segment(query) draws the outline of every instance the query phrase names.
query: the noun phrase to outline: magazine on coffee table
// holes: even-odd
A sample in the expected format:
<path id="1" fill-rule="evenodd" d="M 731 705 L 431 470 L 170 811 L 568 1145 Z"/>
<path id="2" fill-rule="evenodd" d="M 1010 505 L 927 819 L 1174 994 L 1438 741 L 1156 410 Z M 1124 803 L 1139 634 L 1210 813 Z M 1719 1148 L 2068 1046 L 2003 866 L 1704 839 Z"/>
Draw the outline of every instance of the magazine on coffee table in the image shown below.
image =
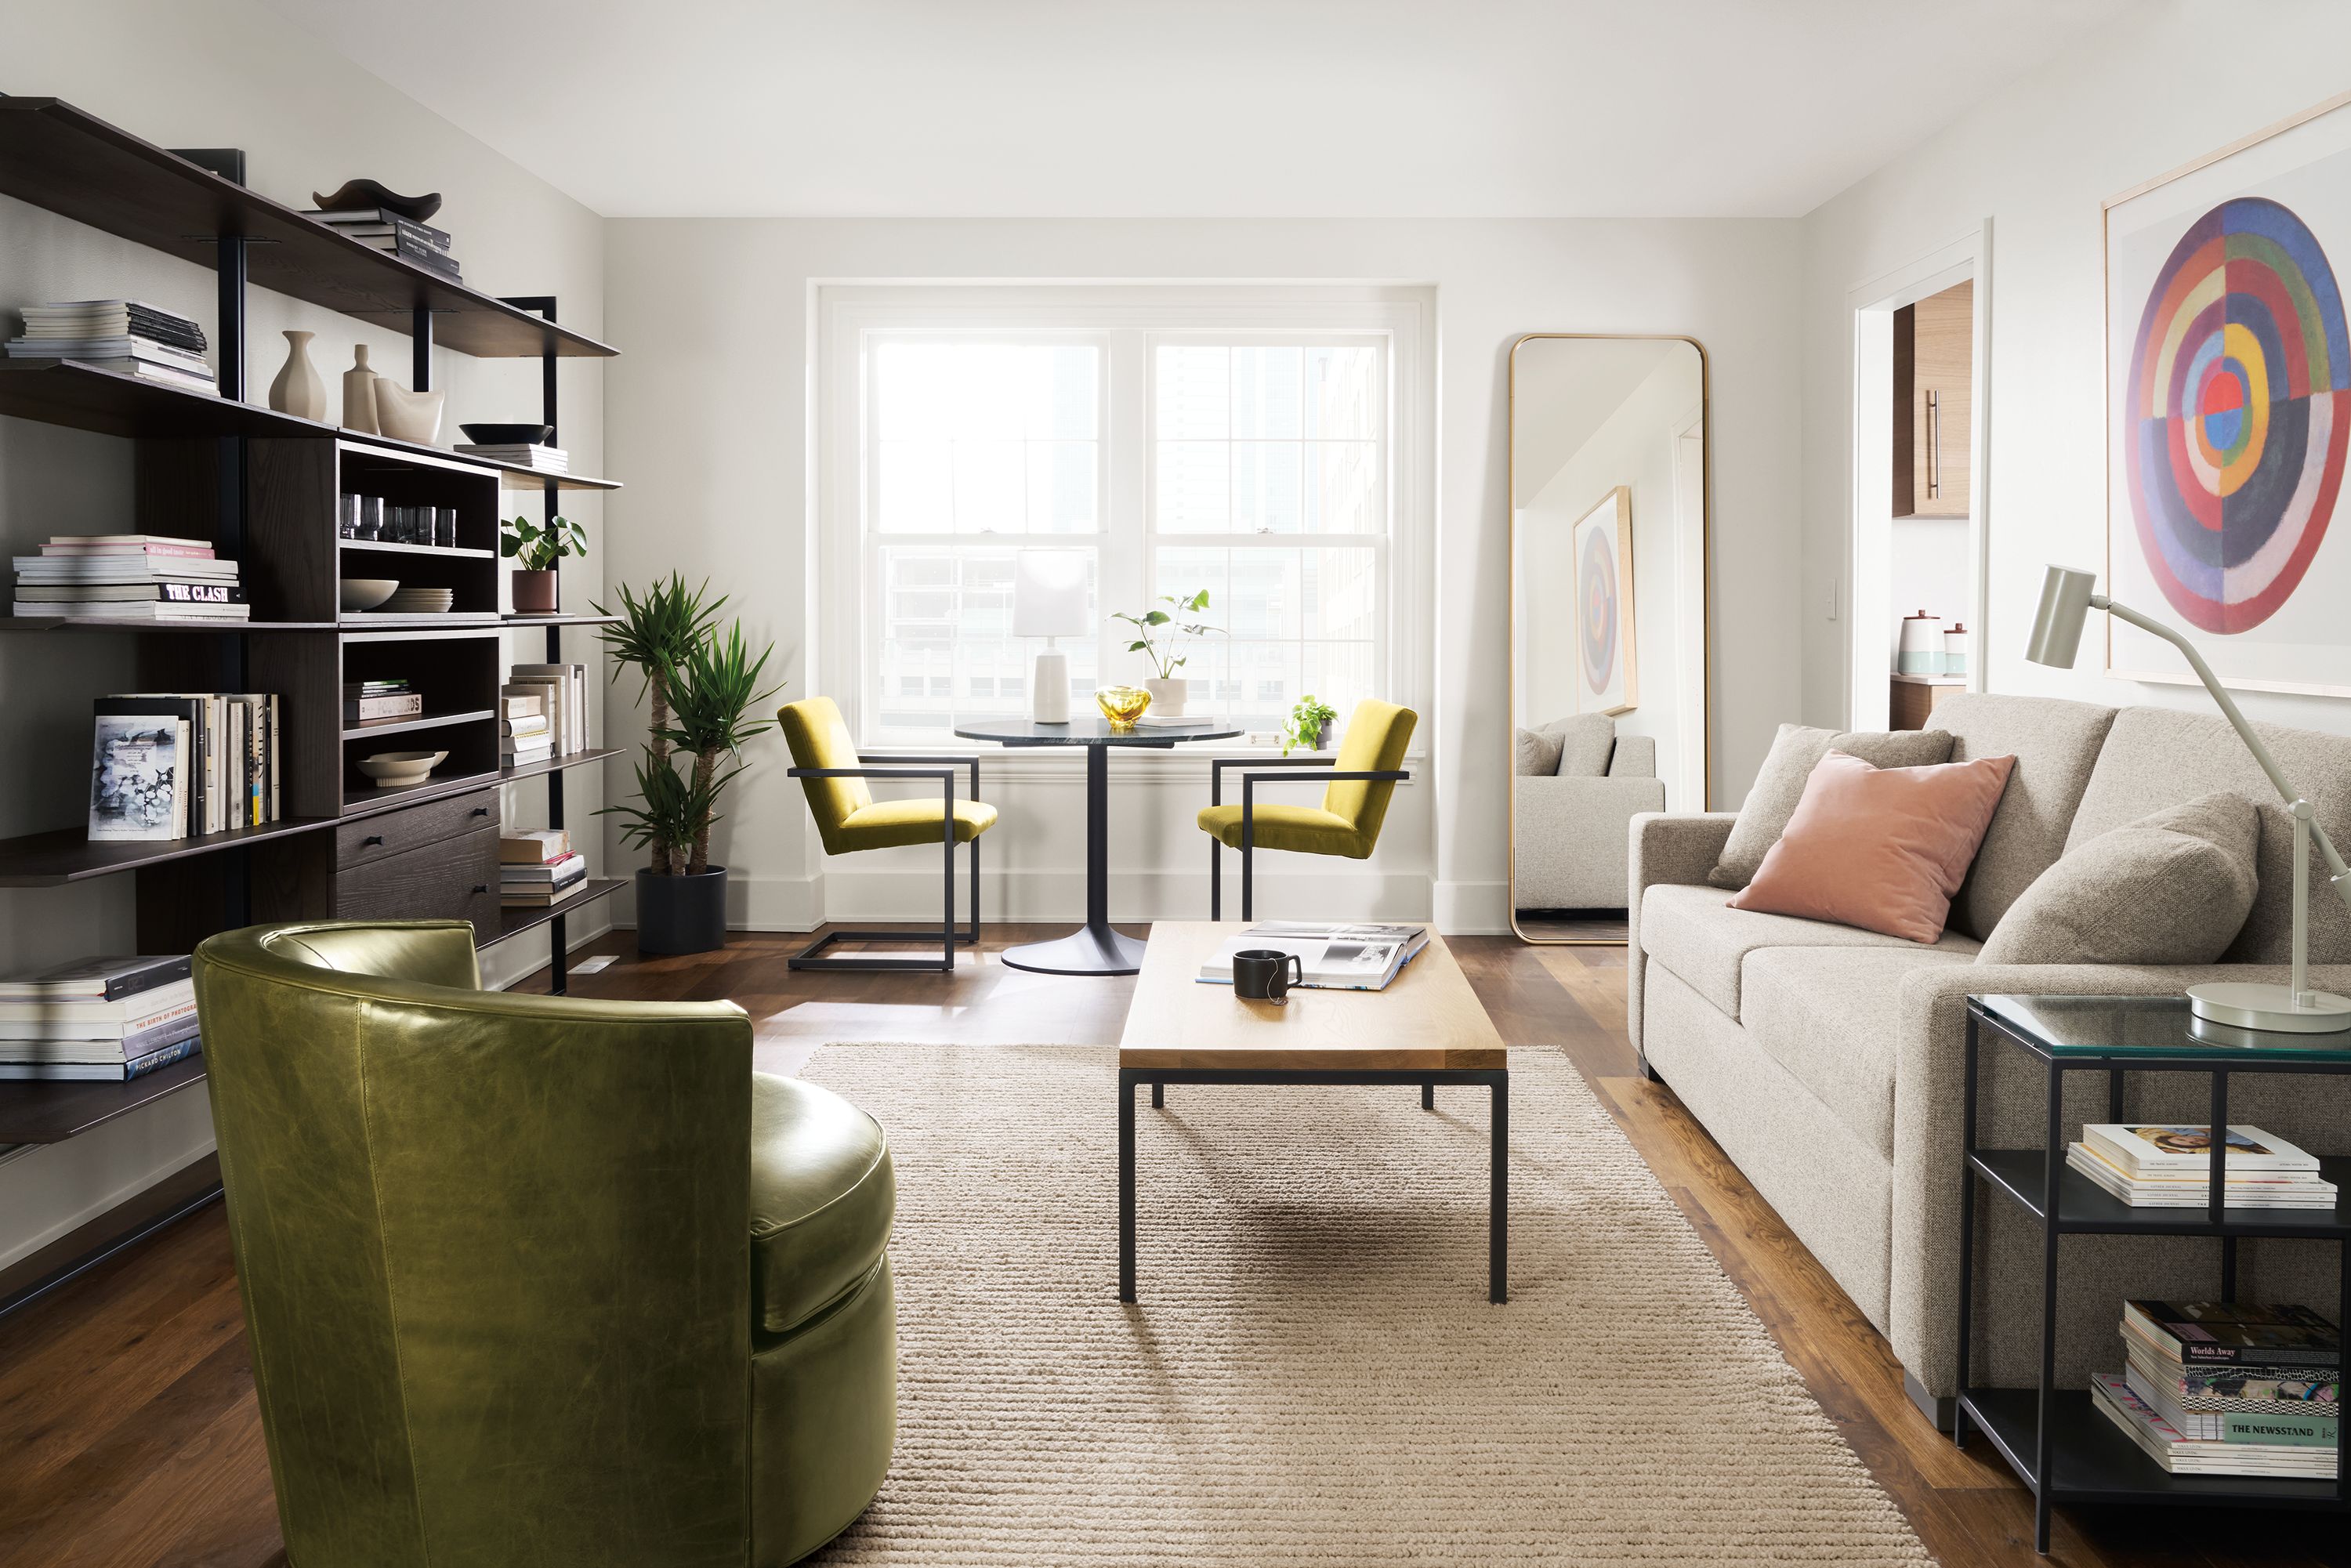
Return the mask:
<path id="1" fill-rule="evenodd" d="M 1303 962 L 1303 986 L 1320 988 L 1383 989 L 1429 941 L 1426 926 L 1359 923 L 1262 922 L 1228 941 L 1203 967 L 1197 979 L 1203 984 L 1232 984 L 1234 954 L 1248 949 L 1270 949 L 1297 956 Z"/>

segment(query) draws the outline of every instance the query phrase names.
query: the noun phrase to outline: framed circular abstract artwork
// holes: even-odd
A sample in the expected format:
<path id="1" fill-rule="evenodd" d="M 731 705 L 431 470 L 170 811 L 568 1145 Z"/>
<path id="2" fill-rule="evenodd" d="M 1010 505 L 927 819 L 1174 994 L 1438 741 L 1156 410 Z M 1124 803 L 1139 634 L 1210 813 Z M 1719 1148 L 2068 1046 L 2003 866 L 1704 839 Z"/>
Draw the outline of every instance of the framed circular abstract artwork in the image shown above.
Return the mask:
<path id="1" fill-rule="evenodd" d="M 2338 266 L 2351 262 L 2351 114 L 2339 100 L 2107 203 L 2108 575 L 2116 599 L 2152 613 L 2166 609 L 2226 682 L 2252 688 L 2351 693 L 2351 619 L 2341 612 L 2351 586 L 2351 537 L 2335 525 L 2351 443 L 2351 335 Z M 2109 670 L 2144 679 L 2182 679 L 2148 648 L 2147 634 L 2118 625 L 2110 632 Z"/>
<path id="2" fill-rule="evenodd" d="M 1619 485 L 1573 526 L 1575 638 L 1579 675 L 1577 712 L 1619 715 L 1637 706 L 1637 665 L 1634 624 L 1631 487 Z"/>

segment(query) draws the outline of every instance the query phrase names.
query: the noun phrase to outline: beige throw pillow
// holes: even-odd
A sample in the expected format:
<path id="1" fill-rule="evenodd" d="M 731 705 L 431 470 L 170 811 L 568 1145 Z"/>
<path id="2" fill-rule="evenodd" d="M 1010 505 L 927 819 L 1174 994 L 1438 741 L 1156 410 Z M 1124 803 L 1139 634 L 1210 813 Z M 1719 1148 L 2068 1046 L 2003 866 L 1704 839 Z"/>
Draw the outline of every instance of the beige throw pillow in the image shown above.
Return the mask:
<path id="1" fill-rule="evenodd" d="M 1614 747 L 1615 728 L 1614 718 L 1600 715 L 1580 715 L 1557 721 L 1551 728 L 1559 735 L 1562 747 L 1554 771 L 1562 777 L 1599 777 L 1606 774 Z"/>
<path id="2" fill-rule="evenodd" d="M 1822 728 L 1783 724 L 1734 823 L 1716 866 L 1707 875 L 1710 884 L 1729 889 L 1746 888 L 1792 817 L 1813 769 L 1832 748 L 1882 768 L 1935 766 L 1949 762 L 1953 737 L 1941 730 L 1837 733 Z"/>
<path id="3" fill-rule="evenodd" d="M 2090 838 L 2069 852 L 2035 880 L 2003 915 L 1978 956 L 1980 963 L 2198 965 L 2217 962 L 2237 936 L 2250 913 L 2257 892 L 2258 810 L 2244 797 L 2222 790 Z"/>
<path id="4" fill-rule="evenodd" d="M 1554 730 L 1531 730 L 1521 728 L 1516 731 L 1514 771 L 1517 776 L 1548 777 L 1556 773 L 1561 751 L 1561 736 Z"/>

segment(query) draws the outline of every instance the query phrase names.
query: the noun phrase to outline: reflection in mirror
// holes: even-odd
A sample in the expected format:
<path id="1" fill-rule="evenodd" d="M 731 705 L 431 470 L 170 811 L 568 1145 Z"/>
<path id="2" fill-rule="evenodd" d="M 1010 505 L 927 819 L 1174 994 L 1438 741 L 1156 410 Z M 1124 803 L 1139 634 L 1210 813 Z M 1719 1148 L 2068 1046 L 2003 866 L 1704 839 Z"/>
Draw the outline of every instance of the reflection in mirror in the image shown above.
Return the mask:
<path id="1" fill-rule="evenodd" d="M 1640 811 L 1706 810 L 1708 733 L 1706 672 L 1707 392 L 1704 354 L 1689 339 L 1541 335 L 1520 339 L 1510 360 L 1511 592 L 1511 891 L 1514 925 L 1528 941 L 1620 943 L 1625 940 L 1629 820 Z"/>

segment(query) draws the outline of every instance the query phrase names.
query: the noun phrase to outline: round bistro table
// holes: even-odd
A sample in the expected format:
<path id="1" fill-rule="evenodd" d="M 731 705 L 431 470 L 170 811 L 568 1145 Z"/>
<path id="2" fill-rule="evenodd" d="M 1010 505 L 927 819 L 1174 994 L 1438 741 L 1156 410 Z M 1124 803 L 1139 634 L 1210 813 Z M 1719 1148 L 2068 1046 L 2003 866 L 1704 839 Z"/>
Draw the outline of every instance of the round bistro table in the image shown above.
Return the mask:
<path id="1" fill-rule="evenodd" d="M 1142 727 L 1114 730 L 1100 716 L 1077 716 L 1063 724 L 1044 724 L 1026 719 L 977 720 L 957 723 L 953 733 L 962 738 L 997 742 L 1008 747 L 1081 746 L 1086 751 L 1087 904 L 1084 925 L 1065 937 L 1006 949 L 999 957 L 1008 967 L 1039 973 L 1082 975 L 1126 975 L 1139 972 L 1145 944 L 1113 931 L 1107 915 L 1108 840 L 1107 753 L 1114 746 L 1167 750 L 1183 742 L 1234 738 L 1245 732 L 1222 721 L 1206 720 L 1182 728 Z"/>

